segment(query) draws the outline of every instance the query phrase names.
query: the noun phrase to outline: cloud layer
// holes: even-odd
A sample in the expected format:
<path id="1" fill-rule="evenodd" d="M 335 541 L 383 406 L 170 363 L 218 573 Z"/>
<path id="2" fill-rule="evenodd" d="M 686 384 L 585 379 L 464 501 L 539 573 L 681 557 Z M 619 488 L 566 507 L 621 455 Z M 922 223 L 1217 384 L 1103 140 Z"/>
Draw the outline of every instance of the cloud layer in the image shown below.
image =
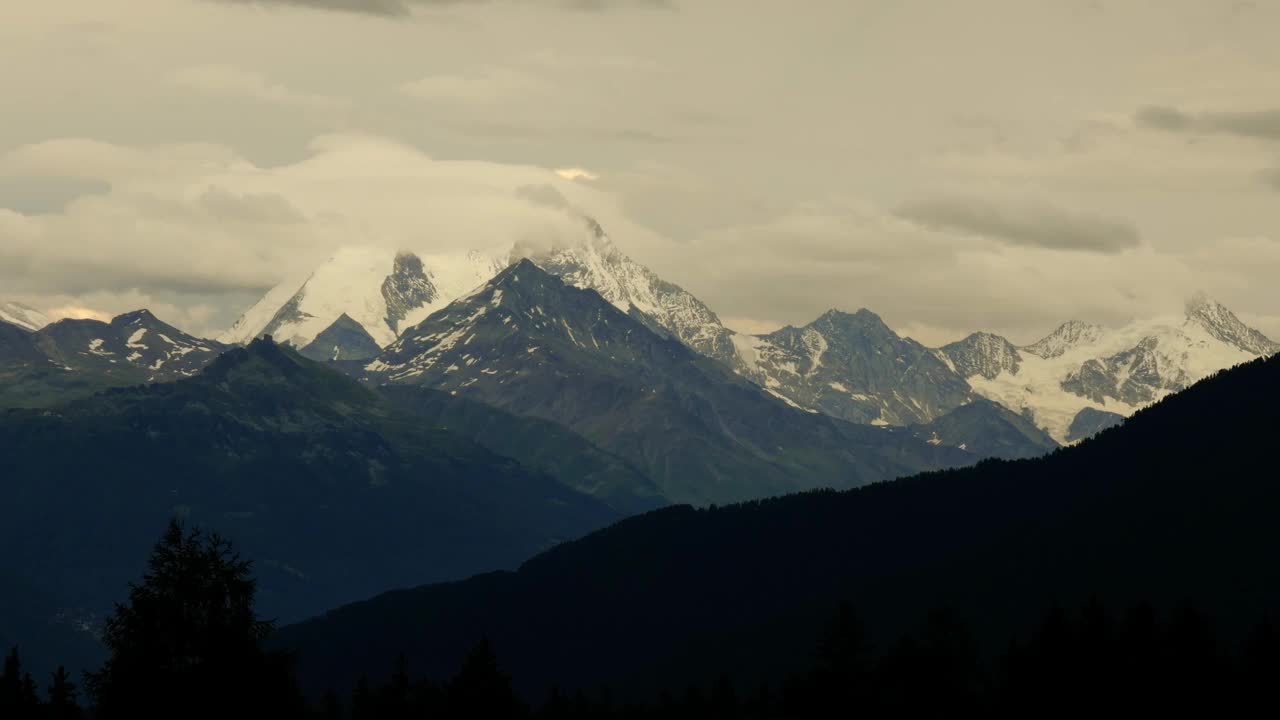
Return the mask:
<path id="1" fill-rule="evenodd" d="M 232 5 L 298 7 L 318 10 L 344 12 L 386 17 L 405 17 L 410 15 L 412 6 L 428 8 L 442 8 L 484 5 L 503 2 L 503 0 L 210 0 L 216 2 Z M 540 0 L 547 7 L 583 11 L 600 11 L 627 7 L 668 9 L 672 7 L 672 0 Z M 505 0 L 512 3 L 516 0 Z"/>
<path id="2" fill-rule="evenodd" d="M 826 309 L 866 306 L 924 338 L 949 340 L 981 327 L 1030 341 L 1066 317 L 1116 323 L 1138 314 L 1179 311 L 1187 293 L 1203 289 L 1280 337 L 1278 159 L 1275 87 L 1280 87 L 1280 5 L 1257 3 L 1247 13 L 1231 12 L 1232 0 L 1110 4 L 1100 13 L 1073 2 L 896 3 L 820 0 L 804 4 L 603 0 L 130 0 L 126 3 L 32 2 L 0 25 L 0 67 L 40 69 L 0 74 L 0 294 L 35 306 L 115 312 L 143 305 L 192 330 L 224 326 L 286 272 L 308 270 L 339 246 L 375 243 L 447 248 L 554 239 L 574 206 L 596 215 L 624 250 L 746 328 L 808 322 Z"/>
<path id="3" fill-rule="evenodd" d="M 1115 253 L 1134 248 L 1141 244 L 1138 230 L 1129 222 L 1089 214 L 1067 211 L 1047 205 L 1017 205 L 1001 206 L 984 200 L 955 198 L 936 198 L 912 202 L 902 207 L 897 213 L 902 217 L 936 230 L 984 236 L 1014 245 L 1060 250 Z"/>
<path id="4" fill-rule="evenodd" d="M 1160 106 L 1147 106 L 1136 112 L 1135 119 L 1140 126 L 1167 131 L 1228 134 L 1242 137 L 1276 141 L 1280 141 L 1280 110 L 1188 113 L 1172 107 Z"/>

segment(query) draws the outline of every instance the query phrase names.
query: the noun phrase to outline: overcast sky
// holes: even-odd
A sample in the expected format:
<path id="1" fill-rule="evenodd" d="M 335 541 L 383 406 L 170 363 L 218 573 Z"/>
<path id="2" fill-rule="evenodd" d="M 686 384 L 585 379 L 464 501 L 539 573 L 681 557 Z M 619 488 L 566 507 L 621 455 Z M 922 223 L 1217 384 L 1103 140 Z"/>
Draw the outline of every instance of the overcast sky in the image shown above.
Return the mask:
<path id="1" fill-rule="evenodd" d="M 1116 325 L 1137 316 L 1180 312 L 1185 299 L 1203 289 L 1275 338 L 1280 330 L 1280 2 L 1157 0 L 927 0 L 41 0 L 6 9 L 0 31 L 0 296 L 61 315 L 120 312 L 142 306 L 196 333 L 220 330 L 280 278 L 311 267 L 342 245 L 370 243 L 449 249 L 480 247 L 556 230 L 540 197 L 553 189 L 602 222 L 621 249 L 706 301 L 733 327 L 750 331 L 808 322 L 828 308 L 871 308 L 904 333 L 937 344 L 983 328 L 1029 343 L 1070 317 Z"/>

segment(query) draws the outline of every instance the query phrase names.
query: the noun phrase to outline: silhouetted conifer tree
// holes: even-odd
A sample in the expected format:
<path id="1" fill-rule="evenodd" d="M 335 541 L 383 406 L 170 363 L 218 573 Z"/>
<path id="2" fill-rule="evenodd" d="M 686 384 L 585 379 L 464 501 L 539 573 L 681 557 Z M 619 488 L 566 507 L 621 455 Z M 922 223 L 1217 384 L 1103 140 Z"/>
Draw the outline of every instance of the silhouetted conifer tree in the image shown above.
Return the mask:
<path id="1" fill-rule="evenodd" d="M 69 673 L 60 665 L 51 676 L 51 681 L 48 690 L 48 702 L 46 708 L 46 716 L 52 720 L 73 720 L 80 717 L 82 713 L 76 702 L 76 686 L 71 682 Z"/>
<path id="2" fill-rule="evenodd" d="M 808 707 L 803 710 L 810 716 L 829 716 L 835 709 L 862 706 L 868 697 L 873 647 L 867 638 L 863 624 L 847 603 L 842 603 L 829 623 L 820 641 L 805 693 L 808 698 Z"/>
<path id="3" fill-rule="evenodd" d="M 376 716 L 376 710 L 368 676 L 363 673 L 358 679 L 351 698 L 351 720 L 373 720 Z"/>
<path id="4" fill-rule="evenodd" d="M 525 713 L 525 709 L 512 688 L 511 679 L 500 671 L 495 653 L 488 639 L 483 639 L 468 656 L 460 672 L 449 684 L 445 694 L 445 703 L 450 718 L 492 718 L 496 720 L 519 717 Z"/>
<path id="5" fill-rule="evenodd" d="M 322 720 L 344 720 L 346 717 L 345 711 L 341 701 L 336 692 L 330 690 L 325 692 L 320 701 L 316 716 Z"/>
<path id="6" fill-rule="evenodd" d="M 119 606 L 107 623 L 103 639 L 111 655 L 99 672 L 87 675 L 88 687 L 96 699 L 98 717 L 105 719 L 146 717 L 224 718 L 250 715 L 288 717 L 299 715 L 302 707 L 286 656 L 264 652 L 262 642 L 273 626 L 259 619 L 254 611 L 256 584 L 250 574 L 251 564 L 239 557 L 228 542 L 215 535 L 206 536 L 198 530 L 187 532 L 174 520 L 153 552 L 143 582 L 131 586 L 128 603 Z"/>

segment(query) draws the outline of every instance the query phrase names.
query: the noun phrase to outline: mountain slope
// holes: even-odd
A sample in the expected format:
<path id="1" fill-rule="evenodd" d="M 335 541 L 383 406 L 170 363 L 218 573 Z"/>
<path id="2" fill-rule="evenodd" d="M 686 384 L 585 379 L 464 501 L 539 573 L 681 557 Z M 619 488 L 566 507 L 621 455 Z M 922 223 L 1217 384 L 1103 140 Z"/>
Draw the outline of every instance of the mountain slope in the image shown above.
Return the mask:
<path id="1" fill-rule="evenodd" d="M 309 344 L 300 350 L 300 354 L 307 358 L 321 362 L 329 361 L 368 360 L 374 358 L 381 352 L 381 348 L 364 327 L 349 316 L 343 312 L 333 324 L 323 331 Z"/>
<path id="2" fill-rule="evenodd" d="M 809 642 L 839 600 L 848 600 L 883 648 L 932 609 L 945 606 L 974 621 L 975 639 L 989 652 L 1005 648 L 1011 633 L 1031 631 L 1045 607 L 1077 607 L 1093 596 L 1112 609 L 1148 601 L 1163 609 L 1186 605 L 1203 610 L 1217 626 L 1237 628 L 1280 610 L 1280 537 L 1273 518 L 1280 501 L 1273 444 L 1275 399 L 1280 396 L 1280 358 L 1271 358 L 1222 373 L 1135 415 L 1121 427 L 1047 457 L 930 474 L 841 493 L 813 493 L 711 510 L 672 508 L 631 519 L 531 560 L 518 571 L 384 595 L 281 631 L 276 643 L 300 651 L 302 679 L 311 690 L 349 686 L 358 671 L 387 672 L 400 651 L 414 669 L 437 677 L 449 671 L 481 634 L 491 639 L 507 669 L 534 698 L 550 686 L 594 688 L 606 683 L 623 693 L 707 683 L 723 672 L 745 683 L 776 681 L 808 660 Z"/>
<path id="3" fill-rule="evenodd" d="M 467 438 L 498 454 L 518 460 L 524 466 L 551 476 L 566 486 L 598 499 L 626 514 L 648 511 L 667 504 L 658 487 L 625 459 L 603 450 L 559 424 L 538 418 L 518 416 L 489 405 L 452 394 L 413 386 L 387 385 L 379 388 L 379 393 L 397 408 L 429 422 L 436 427 Z"/>
<path id="4" fill-rule="evenodd" d="M 1101 411 L 1091 407 L 1084 407 L 1072 421 L 1068 431 L 1067 438 L 1068 442 L 1076 442 L 1091 437 L 1104 430 L 1123 423 L 1125 419 L 1122 415 Z"/>
<path id="5" fill-rule="evenodd" d="M 49 324 L 49 318 L 39 311 L 22 304 L 14 302 L 2 302 L 0 306 L 0 322 L 8 323 L 30 331 L 36 331 Z"/>
<path id="6" fill-rule="evenodd" d="M 912 426 L 918 437 L 935 444 L 943 444 L 963 449 L 985 458 L 1021 459 L 1040 456 L 1060 447 L 1058 443 L 1027 418 L 991 401 L 979 398 L 928 423 Z"/>
<path id="7" fill-rule="evenodd" d="M 35 363 L 47 362 L 47 358 L 36 348 L 34 335 L 31 331 L 23 327 L 0 320 L 0 365 Z"/>
<path id="8" fill-rule="evenodd" d="M 827 485 L 848 487 L 928 468 L 969 463 L 973 455 L 920 442 L 905 431 L 857 426 L 793 409 L 677 341 L 662 338 L 591 290 L 573 288 L 525 259 L 503 271 L 489 283 L 412 328 L 365 368 L 365 379 L 375 383 L 419 385 L 459 394 L 515 413 L 558 422 L 635 465 L 673 501 L 722 502 Z"/>
<path id="9" fill-rule="evenodd" d="M 621 516 L 603 504 L 459 436 L 397 411 L 372 390 L 265 340 L 225 353 L 198 376 L 172 383 L 112 390 L 55 411 L 0 413 L 0 477 L 4 478 L 5 502 L 0 504 L 0 567 L 57 601 L 42 618 L 3 618 L 3 631 L 29 640 L 55 617 L 97 618 L 122 596 L 127 581 L 137 577 L 155 535 L 174 514 L 231 538 L 256 563 L 265 614 L 287 620 L 318 612 L 327 606 L 390 588 L 511 566 L 538 551 L 589 531 Z"/>

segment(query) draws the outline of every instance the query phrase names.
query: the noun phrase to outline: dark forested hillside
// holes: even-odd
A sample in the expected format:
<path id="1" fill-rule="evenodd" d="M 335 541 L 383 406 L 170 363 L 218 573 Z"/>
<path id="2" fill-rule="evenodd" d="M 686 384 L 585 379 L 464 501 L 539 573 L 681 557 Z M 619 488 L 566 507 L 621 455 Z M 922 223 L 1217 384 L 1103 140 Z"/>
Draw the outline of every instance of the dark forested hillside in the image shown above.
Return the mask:
<path id="1" fill-rule="evenodd" d="M 633 690 L 681 687 L 691 682 L 706 683 L 723 671 L 746 683 L 791 671 L 839 600 L 869 621 L 868 638 L 884 647 L 933 608 L 946 606 L 971 621 L 975 638 L 988 654 L 1000 650 L 1011 634 L 1030 630 L 1052 606 L 1081 607 L 1090 597 L 1122 609 L 1147 600 L 1159 607 L 1196 606 L 1229 634 L 1280 609 L 1280 534 L 1274 530 L 1280 499 L 1274 437 L 1280 422 L 1275 410 L 1280 391 L 1280 357 L 1227 370 L 1075 447 L 1035 460 L 985 462 L 973 468 L 929 474 L 840 493 L 816 492 L 713 509 L 669 508 L 631 519 L 536 557 L 517 571 L 383 595 L 281 631 L 279 645 L 301 651 L 303 680 L 311 690 L 349 686 L 359 672 L 387 673 L 398 652 L 428 676 L 444 677 L 480 636 L 490 637 L 522 689 L 536 695 L 554 683 L 591 688 L 603 683 Z"/>
<path id="2" fill-rule="evenodd" d="M 197 377 L 173 383 L 112 390 L 58 409 L 0 412 L 0 473 L 5 491 L 0 507 L 0 623 L 0 638 L 55 650 L 37 636 L 47 632 L 84 638 L 140 569 L 139 563 L 156 531 L 176 515 L 233 538 L 255 560 L 264 612 L 285 622 L 390 588 L 467 576 L 484 570 L 512 567 L 537 552 L 615 521 L 621 514 L 602 503 L 460 436 L 395 410 L 376 393 L 267 339 L 226 353 Z M 63 654 L 58 659 L 71 665 L 80 658 Z"/>
<path id="3" fill-rule="evenodd" d="M 595 497 L 628 514 L 654 509 L 669 504 L 656 485 L 626 460 L 599 448 L 562 425 L 538 418 L 513 415 L 490 405 L 440 391 L 410 386 L 386 385 L 377 391 L 394 406 L 440 428 L 470 439 L 498 454 L 516 459 L 527 467 L 546 473 L 568 486 Z"/>

